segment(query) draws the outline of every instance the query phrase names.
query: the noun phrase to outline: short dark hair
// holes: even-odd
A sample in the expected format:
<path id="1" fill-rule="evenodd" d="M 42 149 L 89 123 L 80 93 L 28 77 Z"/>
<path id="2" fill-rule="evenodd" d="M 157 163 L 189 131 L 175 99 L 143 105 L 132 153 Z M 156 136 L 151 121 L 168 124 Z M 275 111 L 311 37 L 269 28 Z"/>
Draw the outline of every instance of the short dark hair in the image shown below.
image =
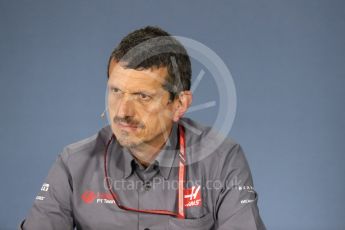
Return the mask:
<path id="1" fill-rule="evenodd" d="M 137 69 L 146 69 L 154 67 L 167 67 L 168 75 L 163 86 L 170 94 L 170 99 L 173 99 L 182 91 L 190 89 L 192 72 L 190 58 L 185 48 L 177 39 L 173 37 L 167 32 L 158 27 L 148 26 L 147 27 L 141 28 L 134 31 L 125 36 L 111 54 L 108 63 L 108 79 L 109 77 L 109 68 L 112 61 L 121 62 L 125 65 L 126 68 Z"/>

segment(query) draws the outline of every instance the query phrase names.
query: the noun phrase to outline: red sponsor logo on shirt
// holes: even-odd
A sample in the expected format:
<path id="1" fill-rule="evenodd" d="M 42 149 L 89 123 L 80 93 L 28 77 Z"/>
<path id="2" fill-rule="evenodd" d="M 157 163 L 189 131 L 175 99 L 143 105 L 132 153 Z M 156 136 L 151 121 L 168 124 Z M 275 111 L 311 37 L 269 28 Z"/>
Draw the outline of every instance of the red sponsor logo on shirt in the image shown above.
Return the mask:
<path id="1" fill-rule="evenodd" d="M 81 199 L 85 202 L 83 203 L 89 204 L 93 203 L 96 199 L 97 203 L 113 203 L 114 201 L 112 196 L 110 193 L 106 193 L 98 192 L 96 193 L 92 191 L 88 190 L 83 193 L 82 192 Z"/>
<path id="2" fill-rule="evenodd" d="M 81 197 L 84 202 L 88 204 L 91 203 L 95 200 L 97 196 L 96 195 L 93 191 L 85 191 L 82 195 Z"/>
<path id="3" fill-rule="evenodd" d="M 184 206 L 187 208 L 195 206 L 200 206 L 202 205 L 201 194 L 201 187 L 199 184 L 198 186 L 194 186 L 188 189 L 185 189 L 184 194 Z"/>

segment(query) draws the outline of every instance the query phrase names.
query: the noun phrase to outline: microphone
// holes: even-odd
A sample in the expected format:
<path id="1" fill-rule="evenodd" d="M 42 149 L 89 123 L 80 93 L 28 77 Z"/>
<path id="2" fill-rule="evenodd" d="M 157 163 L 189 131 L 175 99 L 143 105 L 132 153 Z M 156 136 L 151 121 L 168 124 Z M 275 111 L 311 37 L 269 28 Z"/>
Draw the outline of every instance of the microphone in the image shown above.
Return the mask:
<path id="1" fill-rule="evenodd" d="M 107 126 L 106 111 L 107 113 L 108 107 L 106 107 L 104 111 L 100 114 L 101 119 L 104 127 Z"/>
<path id="2" fill-rule="evenodd" d="M 106 107 L 104 111 L 100 114 L 100 116 L 104 121 L 106 114 L 108 108 Z"/>

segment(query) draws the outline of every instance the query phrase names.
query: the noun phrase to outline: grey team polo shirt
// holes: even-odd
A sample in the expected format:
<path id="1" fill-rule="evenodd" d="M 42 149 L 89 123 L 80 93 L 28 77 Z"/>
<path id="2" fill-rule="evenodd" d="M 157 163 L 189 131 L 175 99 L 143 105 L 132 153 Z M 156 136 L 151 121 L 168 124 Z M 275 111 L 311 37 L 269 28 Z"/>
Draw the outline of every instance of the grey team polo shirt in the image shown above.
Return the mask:
<path id="1" fill-rule="evenodd" d="M 187 118 L 182 118 L 179 123 L 185 127 L 186 157 L 187 162 L 184 197 L 184 204 L 186 219 L 180 219 L 170 216 L 140 213 L 122 210 L 115 203 L 106 185 L 104 169 L 104 154 L 107 142 L 113 134 L 109 125 L 102 129 L 94 136 L 67 146 L 57 158 L 41 188 L 27 217 L 22 223 L 20 228 L 27 230 L 66 230 L 70 229 L 95 230 L 139 230 L 184 229 L 207 230 L 211 229 L 234 230 L 263 230 L 265 227 L 260 217 L 257 205 L 257 194 L 254 189 L 250 170 L 242 149 L 240 145 L 229 139 L 222 138 L 208 127 L 204 127 Z M 108 180 L 120 203 L 127 207 L 144 210 L 164 210 L 177 212 L 177 207 L 179 151 L 178 125 L 174 124 L 171 134 L 167 142 L 155 160 L 146 168 L 136 161 L 127 149 L 123 148 L 115 139 L 109 146 L 107 159 L 108 175 Z"/>

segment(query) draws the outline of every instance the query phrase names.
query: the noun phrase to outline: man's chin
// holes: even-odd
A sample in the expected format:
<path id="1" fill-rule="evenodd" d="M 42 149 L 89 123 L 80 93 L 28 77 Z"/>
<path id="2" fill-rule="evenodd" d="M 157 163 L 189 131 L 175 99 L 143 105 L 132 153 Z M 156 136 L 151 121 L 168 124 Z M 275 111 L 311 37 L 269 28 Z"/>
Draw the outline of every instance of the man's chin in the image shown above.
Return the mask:
<path id="1" fill-rule="evenodd" d="M 143 144 L 143 141 L 139 140 L 132 140 L 128 138 L 117 138 L 117 140 L 122 147 L 128 148 L 132 148 L 137 147 L 142 144 Z"/>
<path id="2" fill-rule="evenodd" d="M 128 148 L 131 149 L 129 148 L 134 148 L 140 145 L 139 143 L 127 142 L 126 141 L 124 142 L 119 141 L 119 142 L 122 147 Z"/>

